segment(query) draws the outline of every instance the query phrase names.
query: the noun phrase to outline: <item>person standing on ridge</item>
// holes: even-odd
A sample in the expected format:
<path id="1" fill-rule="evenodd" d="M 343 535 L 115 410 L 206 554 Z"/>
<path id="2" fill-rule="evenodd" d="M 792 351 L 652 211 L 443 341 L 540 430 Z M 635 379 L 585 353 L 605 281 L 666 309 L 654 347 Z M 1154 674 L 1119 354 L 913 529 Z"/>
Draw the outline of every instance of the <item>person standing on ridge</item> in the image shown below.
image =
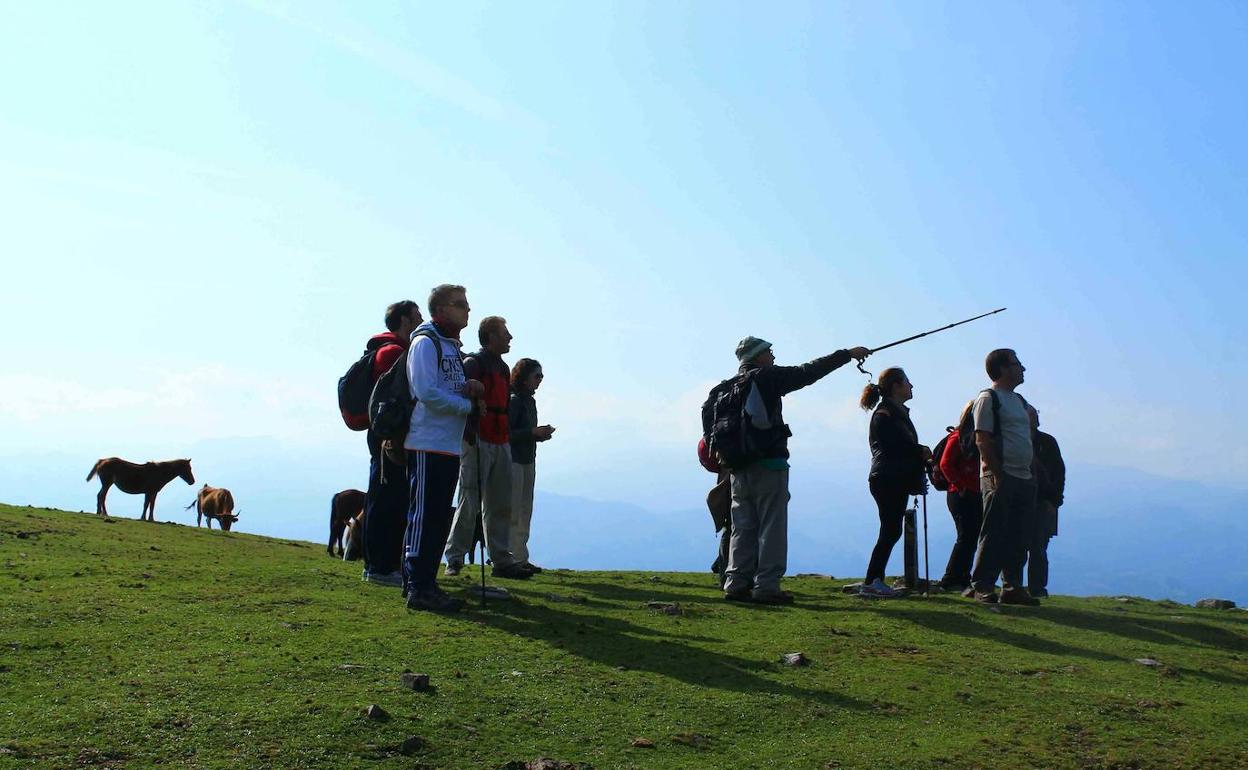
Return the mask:
<path id="1" fill-rule="evenodd" d="M 485 392 L 480 382 L 465 378 L 458 335 L 467 325 L 470 309 L 463 286 L 444 284 L 433 288 L 427 304 L 431 319 L 415 331 L 406 362 L 410 394 L 414 402 L 408 434 L 403 444 L 407 452 L 409 503 L 404 553 L 407 605 L 408 609 L 452 612 L 461 609 L 464 601 L 450 596 L 438 586 L 436 579 L 438 566 L 451 527 L 454 492 L 459 475 L 460 457 L 466 420 L 473 407 L 473 400 Z"/>
<path id="2" fill-rule="evenodd" d="M 446 575 L 457 575 L 462 570 L 466 554 L 473 544 L 473 534 L 478 521 L 483 518 L 484 542 L 493 566 L 492 576 L 511 579 L 527 579 L 534 573 L 523 566 L 511 552 L 510 533 L 512 518 L 512 476 L 508 418 L 510 391 L 510 370 L 501 356 L 510 351 L 512 336 L 503 317 L 491 316 L 481 320 L 478 333 L 481 349 L 464 360 L 465 377 L 482 382 L 484 395 L 468 419 L 463 439 L 463 460 L 460 471 L 459 501 L 446 550 Z"/>
<path id="3" fill-rule="evenodd" d="M 893 548 L 903 533 L 903 521 L 909 496 L 924 493 L 924 469 L 932 456 L 929 448 L 921 444 L 905 403 L 913 397 L 913 386 L 903 369 L 892 367 L 882 371 L 877 382 L 865 386 L 859 405 L 865 410 L 874 408 L 869 429 L 869 443 L 872 459 L 869 475 L 869 488 L 878 508 L 880 531 L 870 559 L 861 592 L 866 596 L 892 597 L 897 593 L 884 583 L 885 571 Z"/>
<path id="4" fill-rule="evenodd" d="M 509 433 L 512 457 L 512 508 L 511 551 L 516 560 L 534 573 L 540 573 L 543 569 L 530 562 L 528 546 L 533 508 L 535 481 L 535 463 L 537 443 L 549 440 L 555 431 L 554 426 L 538 424 L 535 392 L 543 382 L 544 374 L 540 363 L 534 359 L 522 358 L 512 368 L 512 390 L 508 409 Z"/>
<path id="5" fill-rule="evenodd" d="M 735 351 L 739 366 L 736 382 L 744 385 L 748 377 L 743 407 L 751 454 L 755 459 L 731 470 L 731 531 L 728 560 L 723 587 L 725 599 L 732 601 L 752 601 L 765 604 L 790 604 L 793 596 L 781 590 L 780 581 L 787 568 L 787 527 L 789 460 L 787 439 L 792 433 L 782 420 L 782 396 L 812 384 L 853 359 L 864 360 L 871 352 L 864 347 L 841 350 L 798 366 L 776 366 L 771 343 L 751 336 L 740 340 Z"/>
<path id="6" fill-rule="evenodd" d="M 1058 534 L 1058 509 L 1063 504 L 1066 472 L 1058 443 L 1053 436 L 1039 430 L 1039 412 L 1032 407 L 1031 414 L 1035 440 L 1035 469 L 1037 473 L 1037 497 L 1036 510 L 1028 544 L 1027 577 L 1027 590 L 1034 598 L 1048 597 L 1047 585 L 1049 574 L 1049 562 L 1047 552 L 1050 539 Z"/>
<path id="7" fill-rule="evenodd" d="M 363 579 L 370 583 L 396 587 L 402 585 L 401 557 L 407 510 L 407 477 L 405 464 L 397 464 L 370 429 L 367 434 L 370 462 L 369 477 L 364 510 L 364 562 Z M 389 370 L 410 344 L 412 334 L 423 321 L 419 306 L 413 300 L 403 300 L 387 307 L 384 319 L 388 331 L 374 336 L 367 342 L 367 350 L 376 349 L 371 374 L 373 384 Z"/>
<path id="8" fill-rule="evenodd" d="M 981 462 L 980 483 L 983 506 L 983 520 L 972 575 L 972 596 L 981 603 L 1036 605 L 1040 602 L 1029 594 L 1023 584 L 1022 568 L 1026 558 L 1028 527 L 1032 523 L 1038 487 L 1032 472 L 1033 454 L 1032 430 L 1026 402 L 1015 390 L 1024 382 L 1025 368 L 1012 349 L 998 349 L 990 352 L 985 361 L 985 369 L 993 384 L 976 397 L 973 409 L 974 435 Z M 999 597 L 993 589 L 999 575 L 1004 589 Z"/>

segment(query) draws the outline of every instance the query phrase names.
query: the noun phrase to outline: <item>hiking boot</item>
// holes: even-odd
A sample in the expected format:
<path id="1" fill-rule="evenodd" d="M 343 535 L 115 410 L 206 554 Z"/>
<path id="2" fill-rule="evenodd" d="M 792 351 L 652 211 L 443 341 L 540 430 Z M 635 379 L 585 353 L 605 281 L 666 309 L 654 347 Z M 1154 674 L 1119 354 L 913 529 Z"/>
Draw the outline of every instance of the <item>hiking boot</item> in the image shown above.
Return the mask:
<path id="1" fill-rule="evenodd" d="M 940 590 L 946 592 L 963 592 L 970 587 L 969 583 L 958 580 L 942 580 L 936 585 Z"/>
<path id="2" fill-rule="evenodd" d="M 397 571 L 386 573 L 379 573 L 371 572 L 365 574 L 364 581 L 371 584 L 392 587 L 403 587 L 403 575 Z"/>
<path id="3" fill-rule="evenodd" d="M 540 574 L 544 571 L 542 567 L 538 566 L 526 561 L 522 563 L 522 566 L 534 574 Z"/>
<path id="4" fill-rule="evenodd" d="M 1002 591 L 999 600 L 1001 604 L 1019 605 L 1026 606 L 1040 606 L 1040 601 L 1032 596 L 1025 588 L 1015 588 Z"/>
<path id="5" fill-rule="evenodd" d="M 407 609 L 412 610 L 421 610 L 437 612 L 457 612 L 463 607 L 463 600 L 452 597 L 436 586 L 420 589 L 411 589 L 407 598 Z"/>
<path id="6" fill-rule="evenodd" d="M 976 602 L 987 605 L 997 605 L 999 602 L 999 596 L 994 592 L 982 592 L 971 589 L 973 592 L 973 597 Z"/>
<path id="7" fill-rule="evenodd" d="M 741 602 L 749 602 L 751 597 L 749 591 L 741 591 L 731 592 L 725 591 L 723 596 L 726 601 Z"/>
<path id="8" fill-rule="evenodd" d="M 794 603 L 794 596 L 790 593 L 780 590 L 772 592 L 752 592 L 748 600 L 757 604 L 774 605 L 788 605 Z"/>
<path id="9" fill-rule="evenodd" d="M 503 566 L 494 566 L 491 571 L 491 575 L 498 578 L 522 580 L 530 579 L 534 573 L 524 568 L 520 563 L 514 563 Z"/>
<path id="10" fill-rule="evenodd" d="M 881 579 L 878 578 L 871 582 L 863 584 L 860 590 L 861 595 L 885 598 L 891 598 L 899 595 L 896 590 L 885 585 Z"/>
<path id="11" fill-rule="evenodd" d="M 1049 593 L 1046 588 L 1032 588 L 1027 590 L 1032 597 L 1039 598 L 1045 598 L 1049 596 Z"/>
<path id="12" fill-rule="evenodd" d="M 464 566 L 462 561 L 448 561 L 444 571 L 444 574 L 449 577 L 458 576 L 462 571 Z"/>

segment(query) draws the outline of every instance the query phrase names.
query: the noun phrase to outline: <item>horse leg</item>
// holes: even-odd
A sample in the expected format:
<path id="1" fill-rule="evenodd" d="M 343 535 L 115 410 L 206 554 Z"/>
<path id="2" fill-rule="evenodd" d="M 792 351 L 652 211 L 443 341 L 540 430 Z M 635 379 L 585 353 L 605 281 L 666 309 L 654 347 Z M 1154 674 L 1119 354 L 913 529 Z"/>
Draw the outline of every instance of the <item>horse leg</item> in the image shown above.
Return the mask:
<path id="1" fill-rule="evenodd" d="M 106 508 L 106 496 L 111 484 L 109 483 L 102 483 L 101 489 L 97 495 L 97 515 L 107 517 L 108 515 Z"/>
<path id="2" fill-rule="evenodd" d="M 141 516 L 141 520 L 154 521 L 154 496 L 150 494 L 145 494 L 143 509 Z"/>

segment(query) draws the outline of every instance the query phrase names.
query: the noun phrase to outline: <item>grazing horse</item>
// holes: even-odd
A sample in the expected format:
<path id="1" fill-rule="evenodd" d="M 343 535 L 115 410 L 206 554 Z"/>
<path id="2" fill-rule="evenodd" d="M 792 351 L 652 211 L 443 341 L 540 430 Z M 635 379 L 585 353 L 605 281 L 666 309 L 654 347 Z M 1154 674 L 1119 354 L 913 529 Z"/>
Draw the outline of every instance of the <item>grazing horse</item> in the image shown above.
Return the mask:
<path id="1" fill-rule="evenodd" d="M 197 527 L 201 526 L 206 517 L 208 529 L 211 529 L 212 520 L 216 520 L 223 531 L 229 531 L 233 523 L 238 522 L 240 511 L 235 513 L 233 495 L 228 489 L 211 487 L 205 483 L 198 493 L 196 500 L 186 507 L 187 511 L 193 507 L 197 509 Z"/>
<path id="2" fill-rule="evenodd" d="M 140 519 L 154 521 L 154 508 L 156 497 L 162 488 L 175 477 L 181 477 L 189 486 L 195 482 L 189 459 L 184 459 L 136 464 L 115 457 L 99 459 L 85 479 L 89 481 L 98 475 L 102 486 L 97 496 L 97 515 L 108 516 L 105 501 L 108 490 L 114 484 L 124 492 L 131 494 L 144 494 L 144 503 Z"/>
<path id="3" fill-rule="evenodd" d="M 358 514 L 363 512 L 365 500 L 365 492 L 355 489 L 348 489 L 339 492 L 334 495 L 331 502 L 330 533 L 327 553 L 333 557 L 336 543 L 338 551 L 338 556 L 342 556 L 345 550 L 343 543 L 344 534 L 349 521 Z"/>

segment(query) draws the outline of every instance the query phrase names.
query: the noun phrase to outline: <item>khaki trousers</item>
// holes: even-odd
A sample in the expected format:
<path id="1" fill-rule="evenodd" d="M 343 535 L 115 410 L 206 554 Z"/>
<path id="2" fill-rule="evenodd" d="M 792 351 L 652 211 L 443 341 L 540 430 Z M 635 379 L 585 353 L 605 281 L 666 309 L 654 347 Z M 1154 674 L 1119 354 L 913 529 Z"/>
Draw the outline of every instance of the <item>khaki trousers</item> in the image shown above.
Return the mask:
<path id="1" fill-rule="evenodd" d="M 484 506 L 484 537 L 490 560 L 495 567 L 505 567 L 516 561 L 510 552 L 511 509 L 512 503 L 510 445 L 479 441 L 475 447 L 464 442 L 459 481 L 459 499 L 445 553 L 447 563 L 463 564 L 466 554 L 473 544 L 473 536 L 482 503 Z M 478 488 L 478 456 L 480 463 L 480 478 L 484 493 L 480 494 Z"/>
<path id="2" fill-rule="evenodd" d="M 512 514 L 510 538 L 510 547 L 512 555 L 518 561 L 526 564 L 529 560 L 528 544 L 534 499 L 535 477 L 535 463 L 513 463 L 511 467 L 512 479 Z"/>

